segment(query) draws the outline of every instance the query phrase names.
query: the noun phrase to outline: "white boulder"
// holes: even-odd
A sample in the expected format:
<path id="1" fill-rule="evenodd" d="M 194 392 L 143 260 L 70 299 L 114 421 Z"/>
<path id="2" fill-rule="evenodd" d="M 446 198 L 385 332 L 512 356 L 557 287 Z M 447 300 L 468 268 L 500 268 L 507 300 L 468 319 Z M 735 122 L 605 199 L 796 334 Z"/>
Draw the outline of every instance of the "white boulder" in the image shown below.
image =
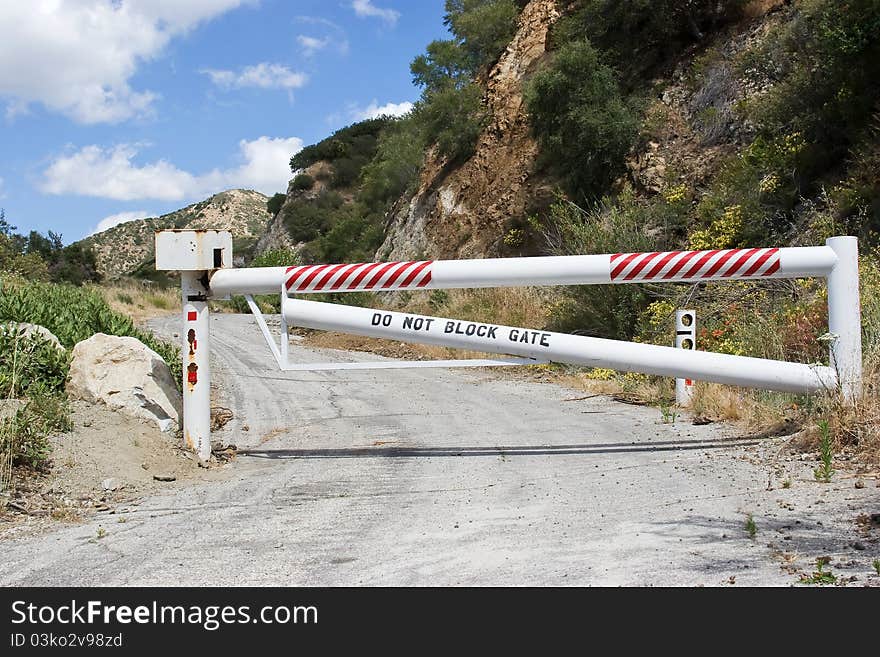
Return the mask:
<path id="1" fill-rule="evenodd" d="M 99 333 L 75 345 L 66 389 L 70 397 L 94 403 L 103 403 L 119 412 L 132 416 L 155 422 L 162 431 L 167 431 L 178 425 L 182 412 L 182 401 L 169 368 L 159 355 L 135 338 L 114 336 Z"/>

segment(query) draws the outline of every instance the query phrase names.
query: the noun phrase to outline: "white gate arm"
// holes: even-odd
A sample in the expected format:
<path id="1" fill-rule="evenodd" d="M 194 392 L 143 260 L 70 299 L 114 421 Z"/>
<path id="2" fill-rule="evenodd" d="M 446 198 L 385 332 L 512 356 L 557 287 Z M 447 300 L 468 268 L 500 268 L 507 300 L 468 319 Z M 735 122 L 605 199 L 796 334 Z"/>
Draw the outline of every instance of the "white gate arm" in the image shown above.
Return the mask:
<path id="1" fill-rule="evenodd" d="M 802 364 L 700 351 L 687 351 L 668 347 L 572 335 L 506 326 L 292 299 L 282 294 L 282 315 L 287 324 L 313 329 L 339 331 L 351 334 L 525 357 L 533 359 L 674 377 L 683 377 L 732 385 L 799 393 L 837 389 L 838 381 L 836 371 L 828 366 Z"/>
<path id="2" fill-rule="evenodd" d="M 312 265 L 240 269 L 222 269 L 215 272 L 210 281 L 211 294 L 216 298 L 247 294 L 275 294 L 283 284 L 290 293 L 319 293 L 526 286 L 639 283 L 644 282 L 698 282 L 749 279 L 827 277 L 839 260 L 831 246 L 739 249 L 510 258 Z"/>

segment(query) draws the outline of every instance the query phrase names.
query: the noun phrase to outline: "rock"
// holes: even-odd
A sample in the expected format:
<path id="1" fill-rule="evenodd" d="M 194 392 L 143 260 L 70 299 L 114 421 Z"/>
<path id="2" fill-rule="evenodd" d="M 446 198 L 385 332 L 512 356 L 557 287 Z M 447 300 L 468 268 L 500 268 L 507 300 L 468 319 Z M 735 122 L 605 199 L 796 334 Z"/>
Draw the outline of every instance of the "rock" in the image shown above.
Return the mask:
<path id="1" fill-rule="evenodd" d="M 854 485 L 856 489 L 861 489 L 865 488 L 865 482 L 861 480 L 857 480 Z"/>
<path id="2" fill-rule="evenodd" d="M 119 412 L 153 422 L 163 431 L 168 431 L 178 425 L 182 412 L 182 401 L 169 368 L 159 355 L 135 338 L 113 336 L 99 333 L 79 343 L 74 347 L 67 388 L 68 394 L 75 399 L 81 399 L 91 403 L 103 403 Z"/>
<path id="3" fill-rule="evenodd" d="M 120 487 L 119 482 L 113 478 L 108 478 L 102 481 L 102 489 L 105 491 L 117 491 Z"/>
<path id="4" fill-rule="evenodd" d="M 154 480 L 162 482 L 172 482 L 176 480 L 176 478 L 174 475 L 166 474 L 158 474 L 153 476 Z"/>
<path id="5" fill-rule="evenodd" d="M 27 403 L 23 400 L 13 399 L 0 399 L 0 421 L 12 418 L 17 412 L 21 408 Z"/>
<path id="6" fill-rule="evenodd" d="M 30 323 L 20 322 L 6 322 L 0 326 L 0 331 L 6 334 L 12 333 L 17 330 L 23 338 L 27 338 L 36 335 L 55 345 L 59 349 L 64 350 L 64 347 L 56 336 L 48 329 L 42 326 Z"/>

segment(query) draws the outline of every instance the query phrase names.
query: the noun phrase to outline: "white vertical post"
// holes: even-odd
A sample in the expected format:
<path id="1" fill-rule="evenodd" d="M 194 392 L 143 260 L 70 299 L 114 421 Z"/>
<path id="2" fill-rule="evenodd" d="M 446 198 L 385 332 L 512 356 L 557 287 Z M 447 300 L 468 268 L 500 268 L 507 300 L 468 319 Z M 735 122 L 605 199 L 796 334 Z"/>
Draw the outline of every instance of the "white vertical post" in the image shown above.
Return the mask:
<path id="1" fill-rule="evenodd" d="M 696 316 L 694 310 L 677 310 L 675 317 L 675 348 L 696 350 Z M 676 397 L 676 404 L 681 407 L 687 407 L 691 406 L 694 390 L 694 381 L 691 379 L 677 378 L 675 383 Z"/>
<path id="2" fill-rule="evenodd" d="M 286 288 L 282 284 L 281 295 L 279 300 L 280 316 L 280 358 L 283 367 L 289 365 L 289 330 L 287 321 L 283 311 L 283 301 L 287 296 Z"/>
<path id="3" fill-rule="evenodd" d="M 181 280 L 183 311 L 182 351 L 183 365 L 183 425 L 184 447 L 197 453 L 200 460 L 205 461 L 209 460 L 211 455 L 210 432 L 210 388 L 211 382 L 209 357 L 210 347 L 210 335 L 209 312 L 207 300 L 207 271 L 181 271 Z"/>
<path id="4" fill-rule="evenodd" d="M 831 365 L 838 373 L 840 391 L 845 401 L 852 403 L 862 395 L 862 357 L 858 249 L 858 238 L 849 236 L 828 238 L 825 244 L 834 251 L 838 259 L 827 278 L 829 329 L 831 336 Z"/>

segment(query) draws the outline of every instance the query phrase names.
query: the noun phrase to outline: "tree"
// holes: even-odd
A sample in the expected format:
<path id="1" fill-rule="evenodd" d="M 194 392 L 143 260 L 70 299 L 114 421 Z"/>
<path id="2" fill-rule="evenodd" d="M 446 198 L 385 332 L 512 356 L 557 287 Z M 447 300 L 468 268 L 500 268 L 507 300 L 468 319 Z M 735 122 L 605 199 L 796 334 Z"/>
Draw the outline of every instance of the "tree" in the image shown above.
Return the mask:
<path id="1" fill-rule="evenodd" d="M 446 0 L 444 22 L 458 39 L 472 70 L 476 71 L 480 67 L 495 60 L 509 43 L 515 32 L 519 10 L 513 0 Z"/>
<path id="2" fill-rule="evenodd" d="M 458 42 L 451 40 L 438 40 L 430 43 L 426 49 L 426 53 L 415 58 L 410 66 L 414 84 L 424 88 L 424 93 L 428 94 L 451 88 L 459 89 L 471 82 L 472 72 L 466 53 Z"/>
<path id="3" fill-rule="evenodd" d="M 16 231 L 16 226 L 11 225 L 7 220 L 4 209 L 0 208 L 0 235 L 10 236 L 15 229 Z"/>

